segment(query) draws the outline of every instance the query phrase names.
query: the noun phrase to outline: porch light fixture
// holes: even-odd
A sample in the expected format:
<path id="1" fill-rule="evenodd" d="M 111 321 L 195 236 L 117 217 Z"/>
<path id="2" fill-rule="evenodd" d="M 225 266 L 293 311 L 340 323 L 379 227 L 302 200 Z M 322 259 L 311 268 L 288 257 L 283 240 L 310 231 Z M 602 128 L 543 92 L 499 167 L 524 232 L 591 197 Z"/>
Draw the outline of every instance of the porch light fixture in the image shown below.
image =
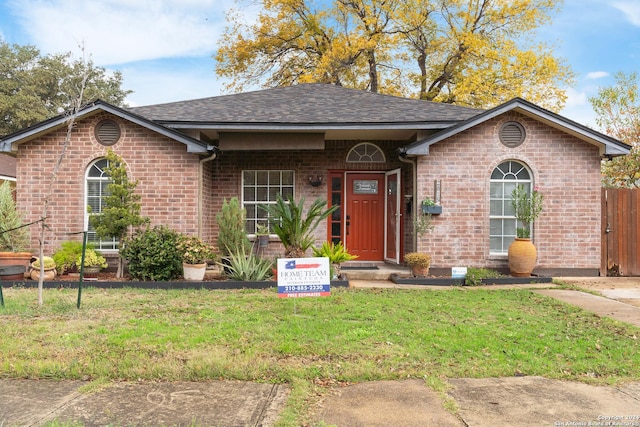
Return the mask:
<path id="1" fill-rule="evenodd" d="M 308 178 L 308 183 L 313 187 L 317 187 L 321 185 L 323 181 L 323 177 L 319 175 L 314 178 L 312 175 L 309 175 Z"/>

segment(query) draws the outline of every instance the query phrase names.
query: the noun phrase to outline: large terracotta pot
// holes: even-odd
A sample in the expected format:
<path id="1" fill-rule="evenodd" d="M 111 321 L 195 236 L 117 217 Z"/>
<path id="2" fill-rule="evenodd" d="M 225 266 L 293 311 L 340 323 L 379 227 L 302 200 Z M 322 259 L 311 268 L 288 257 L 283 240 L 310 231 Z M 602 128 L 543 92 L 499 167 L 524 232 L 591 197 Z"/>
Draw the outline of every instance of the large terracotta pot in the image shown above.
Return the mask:
<path id="1" fill-rule="evenodd" d="M 427 267 L 416 265 L 412 265 L 411 268 L 412 276 L 415 277 L 427 277 L 429 274 L 430 267 L 428 265 Z"/>
<path id="2" fill-rule="evenodd" d="M 537 260 L 537 253 L 536 248 L 529 238 L 516 238 L 509 247 L 508 252 L 508 257 L 510 274 L 515 277 L 530 277 Z"/>
<path id="3" fill-rule="evenodd" d="M 28 267 L 30 263 L 33 256 L 30 252 L 0 252 L 0 266 L 15 265 L 23 265 L 26 267 Z"/>
<path id="4" fill-rule="evenodd" d="M 29 269 L 31 260 L 33 256 L 30 252 L 0 252 L 0 266 L 23 266 L 24 268 L 23 272 L 21 277 L 17 279 L 10 279 L 13 280 L 20 280 L 29 276 Z"/>
<path id="5" fill-rule="evenodd" d="M 51 269 L 45 269 L 44 272 L 44 281 L 49 281 L 53 280 L 56 276 L 57 272 L 55 268 Z M 32 268 L 30 275 L 33 281 L 34 280 L 39 280 L 40 276 L 40 269 Z"/>

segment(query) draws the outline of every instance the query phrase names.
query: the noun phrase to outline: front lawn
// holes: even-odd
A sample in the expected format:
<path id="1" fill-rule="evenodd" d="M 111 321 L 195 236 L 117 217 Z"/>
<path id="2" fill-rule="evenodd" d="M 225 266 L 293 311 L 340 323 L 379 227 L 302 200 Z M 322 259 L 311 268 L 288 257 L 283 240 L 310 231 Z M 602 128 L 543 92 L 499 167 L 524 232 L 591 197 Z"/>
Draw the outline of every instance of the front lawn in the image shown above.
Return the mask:
<path id="1" fill-rule="evenodd" d="M 231 379 L 266 382 L 287 382 L 293 389 L 287 416 L 300 419 L 304 404 L 318 385 L 414 377 L 432 379 L 533 375 L 608 384 L 640 379 L 640 329 L 594 315 L 526 290 L 451 289 L 442 291 L 361 289 L 333 289 L 331 297 L 307 299 L 278 299 L 275 290 L 212 291 L 198 290 L 83 289 L 81 310 L 76 309 L 77 289 L 46 290 L 44 307 L 37 307 L 36 289 L 5 288 L 5 307 L 0 309 L 0 376 L 4 378 L 48 378 L 97 380 L 184 380 Z"/>

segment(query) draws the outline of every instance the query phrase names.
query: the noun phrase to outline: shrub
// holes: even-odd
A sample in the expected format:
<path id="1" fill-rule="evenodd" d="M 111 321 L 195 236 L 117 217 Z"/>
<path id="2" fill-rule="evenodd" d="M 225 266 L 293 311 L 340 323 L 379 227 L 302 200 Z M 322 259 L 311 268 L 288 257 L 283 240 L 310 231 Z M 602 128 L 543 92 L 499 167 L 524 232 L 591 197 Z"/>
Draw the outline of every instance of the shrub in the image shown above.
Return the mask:
<path id="1" fill-rule="evenodd" d="M 260 258 L 250 251 L 248 253 L 243 250 L 238 250 L 240 251 L 232 252 L 229 256 L 229 264 L 224 266 L 227 275 L 230 279 L 240 281 L 259 281 L 268 280 L 272 275 L 272 269 L 273 265 L 270 260 Z"/>
<path id="2" fill-rule="evenodd" d="M 43 256 L 44 264 L 44 269 L 46 270 L 56 268 L 56 264 L 53 258 L 51 257 L 45 256 L 44 258 Z M 40 261 L 37 257 L 31 264 L 31 267 L 35 269 L 40 269 Z"/>
<path id="3" fill-rule="evenodd" d="M 404 260 L 408 265 L 412 266 L 416 266 L 426 268 L 430 266 L 431 257 L 429 254 L 417 252 L 412 252 L 404 254 Z"/>
<path id="4" fill-rule="evenodd" d="M 237 197 L 234 197 L 228 201 L 224 199 L 221 212 L 216 215 L 216 219 L 219 227 L 219 232 L 217 242 L 220 253 L 224 256 L 228 256 L 235 252 L 239 251 L 249 252 L 251 249 L 251 244 L 247 236 L 245 227 L 246 215 L 246 210 L 240 207 L 240 203 Z"/>
<path id="5" fill-rule="evenodd" d="M 28 245 L 30 240 L 27 228 L 23 228 L 23 218 L 22 213 L 17 210 L 15 202 L 13 198 L 13 191 L 8 181 L 5 181 L 0 187 L 0 251 L 17 252 L 23 251 Z"/>
<path id="6" fill-rule="evenodd" d="M 84 263 L 84 268 L 91 267 L 95 267 L 106 268 L 108 265 L 105 258 L 96 251 L 92 249 L 85 250 Z M 81 266 L 82 264 L 82 254 L 80 254 L 76 261 L 76 265 Z"/>
<path id="7" fill-rule="evenodd" d="M 150 280 L 155 281 L 172 280 L 182 276 L 182 255 L 177 247 L 180 239 L 180 234 L 164 226 L 157 226 L 151 229 L 148 228 L 135 234 L 122 249 L 121 254 L 128 262 L 129 273 L 132 278 L 138 280 Z"/>
<path id="8" fill-rule="evenodd" d="M 497 271 L 489 269 L 483 268 L 477 268 L 469 267 L 466 274 L 464 284 L 467 286 L 479 286 L 483 284 L 481 279 L 486 279 L 506 277 Z"/>
<path id="9" fill-rule="evenodd" d="M 72 269 L 77 266 L 76 261 L 82 253 L 83 242 L 79 241 L 65 241 L 61 243 L 61 248 L 53 254 L 53 260 L 55 261 L 58 272 L 61 274 Z M 86 250 L 93 249 L 95 248 L 91 243 L 87 243 Z"/>

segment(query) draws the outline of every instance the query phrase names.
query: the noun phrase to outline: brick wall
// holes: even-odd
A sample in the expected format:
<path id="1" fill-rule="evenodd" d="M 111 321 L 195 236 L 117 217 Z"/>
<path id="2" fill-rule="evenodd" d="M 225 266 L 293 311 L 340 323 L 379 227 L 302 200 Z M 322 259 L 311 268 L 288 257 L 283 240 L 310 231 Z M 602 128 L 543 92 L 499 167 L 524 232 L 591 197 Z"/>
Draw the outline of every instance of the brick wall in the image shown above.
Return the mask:
<path id="1" fill-rule="evenodd" d="M 503 161 L 513 159 L 527 163 L 533 174 L 534 182 L 545 195 L 545 209 L 535 225 L 534 240 L 539 252 L 538 268 L 598 268 L 600 263 L 600 182 L 598 149 L 528 118 L 513 113 L 492 120 L 431 147 L 430 155 L 418 158 L 417 199 L 413 201 L 414 213 L 423 197 L 433 196 L 433 181 L 441 179 L 443 214 L 434 218 L 435 229 L 417 243 L 418 250 L 432 253 L 434 267 L 468 266 L 506 267 L 506 256 L 489 256 L 489 178 L 493 169 Z M 294 169 L 296 197 L 305 197 L 307 206 L 318 197 L 327 199 L 327 183 L 315 188 L 307 184 L 307 175 L 326 175 L 327 170 L 385 171 L 397 168 L 402 169 L 403 193 L 410 196 L 413 186 L 412 165 L 399 160 L 396 151 L 404 142 L 375 142 L 386 154 L 387 164 L 346 164 L 347 152 L 359 141 L 326 141 L 326 150 L 242 152 L 223 151 L 216 159 L 202 163 L 202 223 L 198 225 L 198 169 L 202 156 L 187 153 L 184 145 L 108 114 L 101 113 L 78 123 L 57 181 L 49 210 L 46 252 L 53 253 L 61 241 L 80 238 L 68 235 L 84 230 L 84 185 L 86 168 L 92 161 L 105 155 L 107 148 L 97 143 L 93 134 L 94 125 L 104 118 L 112 118 L 122 125 L 122 139 L 112 148 L 125 160 L 131 178 L 139 181 L 137 192 L 142 195 L 142 214 L 151 218 L 153 225 L 163 224 L 183 233 L 198 234 L 214 245 L 218 232 L 215 216 L 220 210 L 223 198 L 241 197 L 241 171 L 247 169 Z M 18 150 L 18 206 L 27 214 L 26 221 L 39 220 L 52 170 L 61 150 L 65 135 L 63 129 L 21 145 Z M 526 128 L 527 142 L 514 149 L 503 146 L 496 136 L 501 123 L 517 118 Z M 404 251 L 414 250 L 411 222 L 403 199 Z M 283 253 L 280 245 L 272 242 L 263 255 L 270 257 Z M 318 243 L 326 239 L 326 226 L 323 222 L 315 233 Z M 33 250 L 37 247 L 39 228 L 31 226 Z"/>
<path id="2" fill-rule="evenodd" d="M 437 267 L 468 266 L 507 267 L 506 256 L 489 256 L 489 185 L 490 175 L 494 168 L 504 161 L 513 159 L 525 163 L 532 172 L 534 183 L 545 196 L 543 212 L 535 223 L 533 239 L 538 251 L 537 268 L 598 268 L 600 264 L 600 160 L 598 148 L 516 113 L 490 120 L 470 130 L 461 133 L 450 140 L 438 143 L 430 148 L 430 155 L 419 159 L 418 201 L 433 194 L 434 179 L 441 179 L 443 214 L 434 218 L 435 229 L 420 240 L 418 248 L 432 254 L 432 266 Z M 515 148 L 509 148 L 501 144 L 498 138 L 498 129 L 507 120 L 517 120 L 524 125 L 527 137 L 523 144 Z"/>
<path id="3" fill-rule="evenodd" d="M 142 215 L 150 218 L 153 225 L 167 225 L 178 231 L 191 234 L 197 234 L 197 184 L 199 155 L 187 153 L 184 145 L 106 113 L 102 113 L 78 122 L 54 187 L 47 222 L 51 229 L 46 234 L 46 253 L 53 253 L 62 241 L 81 239 L 81 237 L 69 235 L 84 230 L 85 190 L 84 186 L 86 169 L 90 163 L 106 154 L 107 149 L 96 141 L 93 131 L 95 124 L 105 118 L 115 119 L 121 125 L 122 133 L 120 141 L 112 147 L 126 162 L 130 179 L 139 181 L 136 192 L 141 195 Z M 18 206 L 26 215 L 26 221 L 37 221 L 42 216 L 44 199 L 48 190 L 53 168 L 61 152 L 66 133 L 66 128 L 20 145 L 17 155 L 18 165 Z M 35 250 L 38 245 L 39 228 L 31 225 L 32 246 Z"/>

